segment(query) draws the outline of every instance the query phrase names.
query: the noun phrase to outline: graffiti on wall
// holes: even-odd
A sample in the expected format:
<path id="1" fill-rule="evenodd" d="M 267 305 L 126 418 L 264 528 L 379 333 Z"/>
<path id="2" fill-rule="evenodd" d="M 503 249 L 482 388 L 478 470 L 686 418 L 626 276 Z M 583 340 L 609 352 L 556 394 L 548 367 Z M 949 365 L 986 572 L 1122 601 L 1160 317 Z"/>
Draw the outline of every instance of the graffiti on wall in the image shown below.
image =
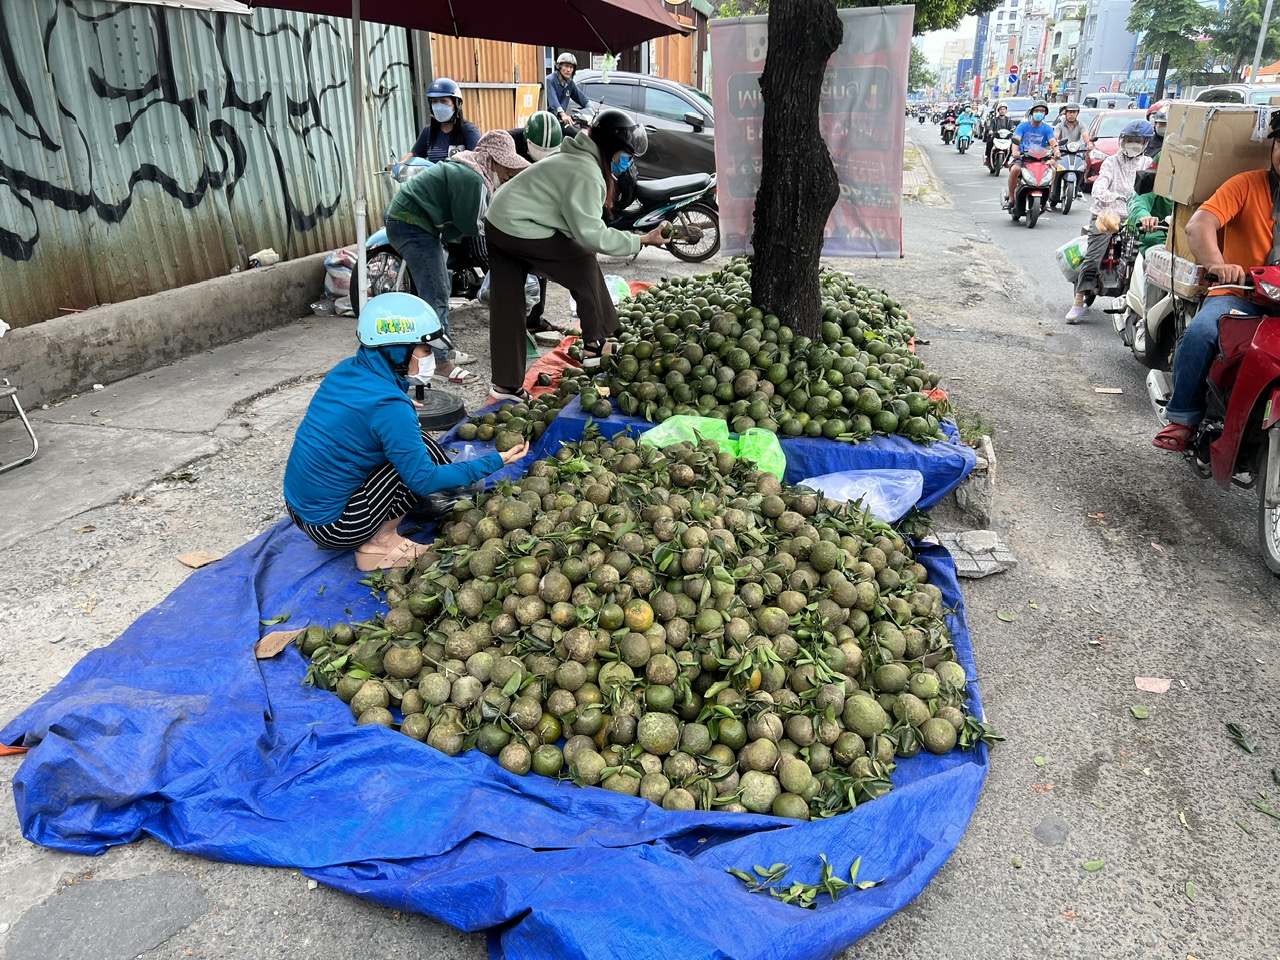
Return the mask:
<path id="1" fill-rule="evenodd" d="M 244 242 L 263 242 L 264 223 L 277 227 L 268 237 L 286 256 L 318 251 L 304 236 L 334 218 L 351 186 L 352 112 L 349 82 L 350 35 L 347 22 L 260 9 L 252 17 L 89 0 L 7 0 L 0 9 L 0 257 L 12 262 L 38 260 L 43 243 L 69 244 L 66 227 L 52 226 L 59 216 L 78 215 L 103 225 L 118 225 L 137 215 L 138 196 L 165 197 L 161 235 L 187 212 L 214 204 L 221 232 L 244 260 Z M 369 41 L 369 104 L 376 126 L 410 126 L 412 90 L 404 31 L 371 26 Z M 393 142 L 413 133 L 409 129 L 386 133 Z"/>

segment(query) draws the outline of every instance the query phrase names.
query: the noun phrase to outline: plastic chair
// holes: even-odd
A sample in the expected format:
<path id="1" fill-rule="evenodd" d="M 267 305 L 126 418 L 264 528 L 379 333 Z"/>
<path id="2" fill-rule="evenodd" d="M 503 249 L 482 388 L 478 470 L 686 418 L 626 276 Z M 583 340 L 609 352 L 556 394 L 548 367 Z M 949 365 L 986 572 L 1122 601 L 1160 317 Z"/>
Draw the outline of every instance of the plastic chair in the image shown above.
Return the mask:
<path id="1" fill-rule="evenodd" d="M 39 449 L 38 440 L 30 423 L 18 399 L 17 388 L 11 385 L 7 379 L 0 379 L 0 400 L 9 399 L 26 430 L 32 444 L 30 453 L 23 458 L 7 464 L 0 464 L 0 473 L 23 465 L 32 461 L 37 454 Z"/>

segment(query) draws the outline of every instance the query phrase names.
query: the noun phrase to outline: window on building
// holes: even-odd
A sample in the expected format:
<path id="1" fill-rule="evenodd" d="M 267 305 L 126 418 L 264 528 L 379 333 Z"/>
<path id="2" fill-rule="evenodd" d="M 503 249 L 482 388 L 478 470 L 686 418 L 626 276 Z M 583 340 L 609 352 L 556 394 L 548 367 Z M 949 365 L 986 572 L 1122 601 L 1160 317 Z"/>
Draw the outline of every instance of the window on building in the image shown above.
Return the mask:
<path id="1" fill-rule="evenodd" d="M 1010 0 L 1009 4 L 1010 8 L 1017 8 L 1018 6 L 1019 0 Z"/>
<path id="2" fill-rule="evenodd" d="M 1005 16 L 1005 12 L 1004 11 L 1000 11 L 997 16 L 997 20 L 1001 20 L 1000 21 L 1004 20 Z"/>

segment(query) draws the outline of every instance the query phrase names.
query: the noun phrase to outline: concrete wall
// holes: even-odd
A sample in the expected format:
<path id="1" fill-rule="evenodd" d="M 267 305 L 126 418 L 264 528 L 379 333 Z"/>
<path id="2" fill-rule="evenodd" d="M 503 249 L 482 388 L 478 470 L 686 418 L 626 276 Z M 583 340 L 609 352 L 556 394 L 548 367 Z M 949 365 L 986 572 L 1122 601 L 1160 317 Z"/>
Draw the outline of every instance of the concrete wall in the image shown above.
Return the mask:
<path id="1" fill-rule="evenodd" d="M 0 341 L 0 375 L 19 388 L 19 399 L 28 410 L 45 403 L 160 367 L 192 353 L 208 350 L 280 326 L 310 313 L 309 304 L 323 294 L 324 253 L 205 281 L 144 297 L 92 309 L 9 331 Z M 353 325 L 350 318 L 335 318 L 332 322 Z"/>

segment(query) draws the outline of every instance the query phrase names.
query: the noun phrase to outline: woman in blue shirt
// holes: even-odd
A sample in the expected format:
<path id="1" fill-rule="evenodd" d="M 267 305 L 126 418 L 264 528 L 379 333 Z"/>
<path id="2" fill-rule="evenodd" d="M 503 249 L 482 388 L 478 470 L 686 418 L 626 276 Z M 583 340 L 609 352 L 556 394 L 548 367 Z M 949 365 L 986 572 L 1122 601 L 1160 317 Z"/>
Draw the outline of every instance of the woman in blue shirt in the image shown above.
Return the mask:
<path id="1" fill-rule="evenodd" d="M 285 471 L 284 495 L 288 512 L 297 526 L 323 550 L 355 550 L 356 567 L 362 571 L 408 567 L 428 547 L 398 535 L 398 526 L 418 501 L 432 493 L 473 483 L 524 457 L 528 444 L 461 463 L 450 463 L 443 451 L 421 427 L 405 377 L 432 363 L 430 344 L 443 330 L 427 303 L 406 293 L 387 293 L 374 298 L 362 309 L 357 329 L 360 345 L 355 356 L 337 364 L 324 378 L 298 428 Z"/>

